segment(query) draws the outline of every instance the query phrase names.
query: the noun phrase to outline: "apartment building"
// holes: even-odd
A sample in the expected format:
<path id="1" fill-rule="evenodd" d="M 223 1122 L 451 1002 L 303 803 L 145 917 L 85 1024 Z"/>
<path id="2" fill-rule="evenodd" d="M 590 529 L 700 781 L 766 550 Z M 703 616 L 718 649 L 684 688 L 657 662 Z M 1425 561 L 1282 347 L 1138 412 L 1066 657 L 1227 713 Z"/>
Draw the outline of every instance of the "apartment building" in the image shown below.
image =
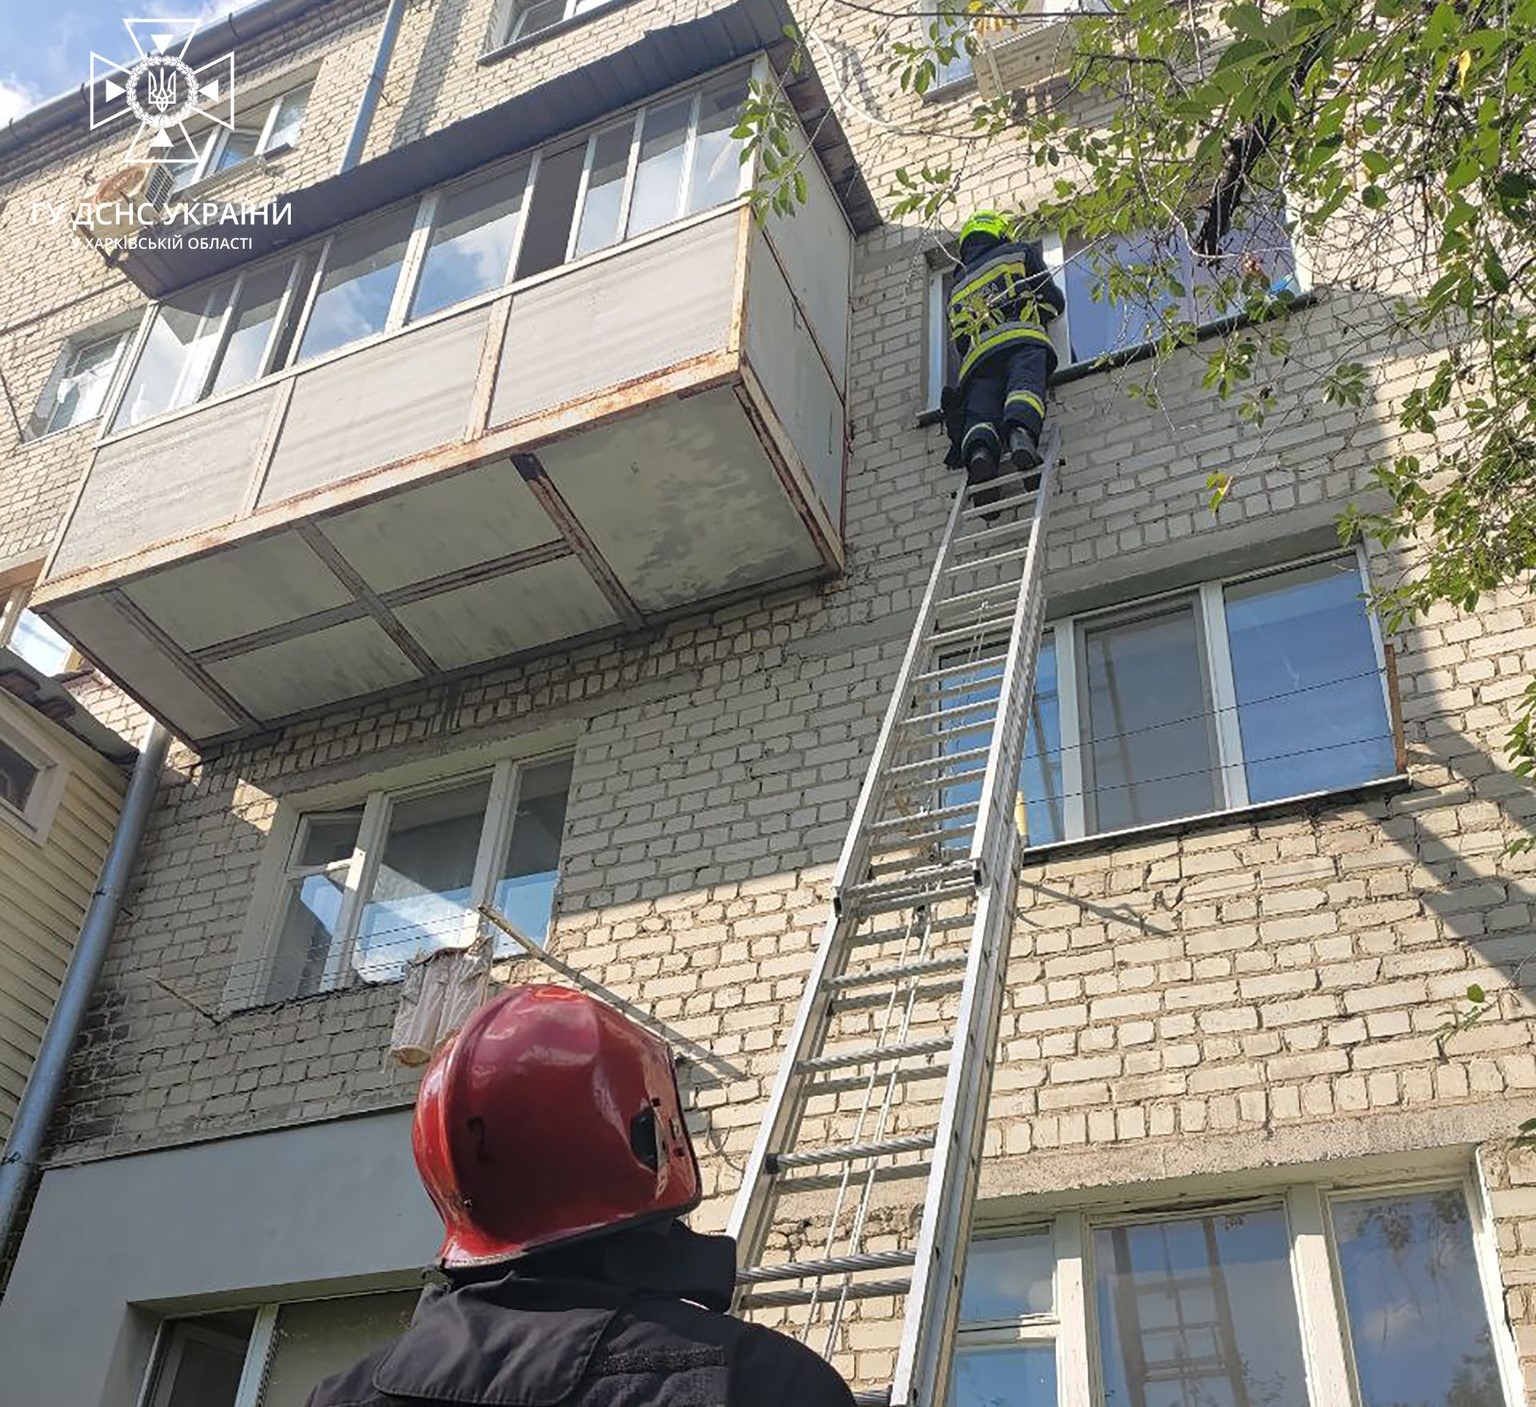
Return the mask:
<path id="1" fill-rule="evenodd" d="M 264 0 L 192 41 L 198 64 L 235 51 L 237 121 L 191 131 L 198 158 L 171 178 L 177 196 L 286 212 L 252 223 L 236 210 L 173 247 L 149 242 L 111 260 L 48 215 L 90 196 L 122 165 L 126 129 L 90 130 L 80 94 L 0 130 L 0 368 L 14 419 L 0 459 L 0 568 L 95 669 L 72 690 L 126 734 L 151 712 L 177 736 L 0 1304 L 0 1405 L 283 1407 L 405 1321 L 437 1239 L 407 1148 L 416 1075 L 387 1054 L 407 959 L 465 936 L 490 902 L 559 959 L 673 1031 L 709 1195 L 694 1224 L 723 1227 L 826 914 L 832 872 L 954 491 L 933 413 L 944 376 L 943 261 L 931 231 L 888 215 L 893 172 L 968 131 L 972 83 L 961 63 L 923 100 L 899 93 L 852 9 L 808 12 L 813 66 L 789 68 L 780 1 Z M 1395 561 L 1338 538 L 1334 520 L 1396 441 L 1394 406 L 1416 365 L 1367 298 L 1330 282 L 1327 249 L 1291 249 L 1275 226 L 1272 274 L 1310 295 L 1291 336 L 1322 346 L 1375 320 L 1375 398 L 1361 411 L 1313 401 L 1299 361 L 1269 368 L 1288 415 L 1260 439 L 1202 387 L 1198 348 L 1162 368 L 1159 407 L 1126 395 L 1145 318 L 1099 299 L 1076 247 L 1047 244 L 1068 296 L 1052 410 L 1064 456 L 1048 540 L 1048 609 L 1021 788 L 1028 835 L 955 1372 L 954 1403 L 1515 1407 L 1536 1380 L 1536 1161 L 1509 1144 L 1536 1091 L 1532 1010 L 1520 967 L 1532 950 L 1532 858 L 1502 854 L 1533 809 L 1499 752 L 1536 646 L 1529 604 L 1500 598 L 1386 638 L 1359 598 Z M 812 152 L 798 214 L 754 214 L 730 129 L 750 80 L 783 83 Z M 835 1357 L 861 1388 L 890 1380 L 900 1305 L 869 1299 L 843 1321 Z M 995 159 L 965 187 L 965 203 L 1027 203 L 1044 177 Z M 1440 1028 L 1474 983 L 1493 1010 L 1450 1040 Z M 1219 518 L 1205 480 L 1245 462 Z M 498 978 L 549 976 L 508 945 Z M 910 1231 L 915 1206 L 882 1206 L 893 1242 Z"/>

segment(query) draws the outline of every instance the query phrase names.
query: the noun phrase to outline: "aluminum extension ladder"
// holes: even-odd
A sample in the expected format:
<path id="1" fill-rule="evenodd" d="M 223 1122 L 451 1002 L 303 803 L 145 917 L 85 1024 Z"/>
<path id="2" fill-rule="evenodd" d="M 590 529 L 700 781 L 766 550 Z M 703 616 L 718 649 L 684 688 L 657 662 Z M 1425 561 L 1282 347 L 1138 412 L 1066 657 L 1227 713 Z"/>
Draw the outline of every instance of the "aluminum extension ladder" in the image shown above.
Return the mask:
<path id="1" fill-rule="evenodd" d="M 970 485 L 957 494 L 835 874 L 833 906 L 729 1223 L 739 1249 L 737 1309 L 795 1334 L 830 1359 L 881 1351 L 887 1366 L 897 1302 L 906 1299 L 891 1385 L 856 1395 L 859 1402 L 897 1407 L 944 1407 L 999 1027 L 1021 849 L 1016 796 L 1043 616 L 1044 535 L 1057 458 L 1055 427 L 1047 427 L 1042 470 L 994 479 L 998 501 L 980 506 Z M 911 1224 L 912 1185 L 925 1180 L 920 1222 Z"/>

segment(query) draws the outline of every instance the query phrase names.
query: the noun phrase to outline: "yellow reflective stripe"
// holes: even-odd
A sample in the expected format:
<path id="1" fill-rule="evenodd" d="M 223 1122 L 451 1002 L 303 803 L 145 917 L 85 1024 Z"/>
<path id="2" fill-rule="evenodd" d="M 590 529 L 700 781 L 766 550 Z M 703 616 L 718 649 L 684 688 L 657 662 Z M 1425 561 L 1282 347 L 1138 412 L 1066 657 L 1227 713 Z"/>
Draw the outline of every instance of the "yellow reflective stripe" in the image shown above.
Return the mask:
<path id="1" fill-rule="evenodd" d="M 949 301 L 951 308 L 960 300 L 1006 273 L 1014 274 L 1026 280 L 1031 277 L 1027 265 L 1021 261 L 1007 260 L 993 265 L 983 265 L 963 282 L 955 286 L 950 295 Z"/>
<path id="2" fill-rule="evenodd" d="M 1045 405 L 1042 399 L 1031 392 L 1024 390 L 1017 390 L 1008 394 L 1005 400 L 1005 406 L 1020 400 L 1035 410 L 1043 418 L 1045 414 Z"/>
<path id="3" fill-rule="evenodd" d="M 980 358 L 984 355 L 1009 344 L 1026 341 L 1041 342 L 1050 347 L 1050 336 L 1043 328 L 1017 325 L 985 335 L 966 353 L 959 368 L 958 377 L 963 381 Z"/>

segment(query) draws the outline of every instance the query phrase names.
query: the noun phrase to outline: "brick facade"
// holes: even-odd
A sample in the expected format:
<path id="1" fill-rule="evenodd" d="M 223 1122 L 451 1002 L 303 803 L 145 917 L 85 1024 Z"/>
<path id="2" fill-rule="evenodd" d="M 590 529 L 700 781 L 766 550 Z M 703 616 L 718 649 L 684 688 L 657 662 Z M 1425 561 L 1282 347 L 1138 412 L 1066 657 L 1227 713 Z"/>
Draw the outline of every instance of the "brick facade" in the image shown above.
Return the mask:
<path id="1" fill-rule="evenodd" d="M 890 223 L 859 242 L 853 299 L 846 576 L 675 622 L 657 638 L 593 646 L 349 709 L 197 756 L 180 749 L 150 829 L 55 1132 L 53 1158 L 63 1163 L 410 1103 L 415 1077 L 385 1059 L 396 989 L 369 987 L 231 1014 L 223 1006 L 272 816 L 293 794 L 554 726 L 575 739 L 575 766 L 552 950 L 712 1052 L 686 1076 L 710 1193 L 700 1224 L 722 1224 L 822 924 L 833 866 L 949 501 L 939 431 L 916 424 L 925 400 L 927 235 Z M 1182 1177 L 1452 1146 L 1482 1150 L 1509 1309 L 1529 1383 L 1536 1387 L 1536 1166 L 1505 1141 L 1536 1101 L 1536 1017 L 1518 965 L 1531 954 L 1534 856 L 1503 856 L 1536 807 L 1502 765 L 1502 739 L 1536 656 L 1536 609 L 1514 596 L 1418 622 L 1395 642 L 1410 786 L 1197 822 L 1129 841 L 1076 842 L 1027 856 L 992 1105 L 984 1197 L 1003 1199 L 1111 1189 Z M 1048 547 L 1053 610 L 1124 601 L 1213 574 L 1208 565 L 1314 552 L 1373 464 L 1395 446 L 1394 405 L 1415 368 L 1362 297 L 1322 288 L 1291 337 L 1316 346 L 1362 335 L 1379 377 L 1364 411 L 1322 405 L 1306 358 L 1268 368 L 1284 411 L 1255 433 L 1201 387 L 1197 351 L 1162 368 L 1158 411 L 1126 397 L 1138 367 L 1081 376 L 1055 397 L 1066 463 Z M 481 65 L 489 0 L 411 5 L 368 150 L 374 156 L 696 7 L 630 0 L 605 19 Z M 0 372 L 24 419 L 68 333 L 132 305 L 139 295 L 66 234 L 49 239 L 47 259 L 21 259 L 29 201 L 77 191 L 109 149 L 54 146 L 16 168 L 0 213 Z M 303 144 L 275 170 L 232 180 L 229 195 L 255 199 L 333 169 L 372 49 L 380 5 L 335 3 L 240 56 L 253 70 L 321 61 Z M 0 450 L 0 568 L 41 557 L 66 505 L 94 427 Z M 871 123 L 844 119 L 878 200 L 894 168 L 966 125 L 966 104 L 906 100 L 872 67 Z M 861 1378 L 887 1373 L 896 1330 L 870 1305 L 848 1330 Z M 1444 1014 L 1475 981 L 1497 1008 L 1474 1029 L 1441 1043 Z M 965 201 L 1026 200 L 1030 172 L 996 168 L 968 182 Z M 1238 472 L 1231 500 L 1213 519 L 1205 479 L 1214 470 Z M 123 709 L 99 678 L 79 686 L 104 712 Z M 862 44 L 862 21 L 829 21 L 835 43 Z"/>

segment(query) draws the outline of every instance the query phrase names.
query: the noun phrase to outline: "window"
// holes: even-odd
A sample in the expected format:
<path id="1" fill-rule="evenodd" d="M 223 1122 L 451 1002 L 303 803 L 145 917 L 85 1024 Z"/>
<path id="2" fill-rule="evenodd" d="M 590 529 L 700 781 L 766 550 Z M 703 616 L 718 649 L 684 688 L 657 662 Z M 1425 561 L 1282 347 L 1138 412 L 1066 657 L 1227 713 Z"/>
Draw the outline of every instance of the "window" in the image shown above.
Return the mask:
<path id="1" fill-rule="evenodd" d="M 599 130 L 589 139 L 568 256 L 575 259 L 738 195 L 743 172 L 731 132 L 744 92 L 744 75 L 734 74 L 707 87 L 700 92 L 646 107 L 624 122 Z"/>
<path id="2" fill-rule="evenodd" d="M 419 1291 L 411 1290 L 305 1301 L 167 1320 L 162 1324 L 141 1402 L 147 1407 L 303 1407 L 318 1380 L 346 1368 L 373 1349 L 404 1332 L 419 1300 Z"/>
<path id="3" fill-rule="evenodd" d="M 731 134 L 746 90 L 747 70 L 739 69 L 694 90 L 647 106 L 620 121 L 426 194 L 417 203 L 376 213 L 294 253 L 170 296 L 157 305 L 123 392 L 109 412 L 113 431 L 123 430 L 436 314 L 567 262 L 737 198 L 744 178 L 739 143 Z M 305 89 L 264 108 L 260 152 L 297 132 Z M 81 405 L 98 415 L 107 401 L 114 368 L 81 368 L 101 384 L 81 382 Z M 42 425 L 56 412 L 53 398 L 38 409 Z"/>
<path id="4" fill-rule="evenodd" d="M 1030 844 L 1041 844 L 1358 785 L 1394 775 L 1396 753 L 1379 643 L 1362 598 L 1365 584 L 1361 557 L 1352 553 L 1181 591 L 1155 601 L 1057 622 L 1045 629 L 1020 786 L 1027 805 Z"/>
<path id="5" fill-rule="evenodd" d="M 1335 1189 L 1306 1184 L 1251 1198 L 1164 1211 L 1057 1216 L 1050 1226 L 973 1241 L 966 1267 L 951 1380 L 951 1407 L 1325 1407 L 1512 1407 L 1513 1346 L 1484 1286 L 1498 1283 L 1491 1237 L 1478 1220 L 1472 1185 L 1449 1181 L 1397 1189 Z M 1324 1398 L 1320 1383 L 1348 1376 L 1355 1386 L 1350 1399 Z"/>
<path id="6" fill-rule="evenodd" d="M 398 980 L 410 956 L 457 942 L 473 931 L 477 906 L 491 902 L 528 937 L 544 940 L 552 914 L 571 768 L 570 757 L 522 763 L 505 761 L 478 772 L 422 787 L 373 794 L 352 808 L 301 815 L 283 868 L 264 997 L 235 983 L 231 999 L 281 1000 L 351 985 Z"/>
<path id="7" fill-rule="evenodd" d="M 1276 212 L 1241 212 L 1216 261 L 1195 261 L 1182 233 L 1162 243 L 1146 236 L 1114 237 L 1087 244 L 1077 238 L 1047 241 L 1045 255 L 1066 298 L 1066 311 L 1053 327 L 1063 365 L 1087 363 L 1105 355 L 1128 350 L 1156 339 L 1168 318 L 1202 326 L 1239 312 L 1244 301 L 1239 286 L 1244 277 L 1261 275 L 1272 292 L 1300 293 L 1302 286 L 1296 258 L 1283 218 Z M 1110 296 L 1110 269 L 1124 270 L 1134 288 L 1118 287 Z M 1171 269 L 1182 293 L 1165 288 L 1163 274 Z"/>
<path id="8" fill-rule="evenodd" d="M 27 430 L 28 438 L 37 438 L 92 421 L 100 417 L 116 372 L 133 332 L 132 326 L 122 326 L 110 331 L 96 330 L 70 339 L 29 420 Z"/>
<path id="9" fill-rule="evenodd" d="M 29 586 L 24 584 L 13 587 L 8 593 L 0 587 L 0 644 L 19 656 L 42 674 L 53 676 L 70 670 L 75 659 L 73 646 L 26 606 L 31 594 Z"/>
<path id="10" fill-rule="evenodd" d="M 513 0 L 498 6 L 493 22 L 490 47 L 494 49 L 532 36 L 557 24 L 603 8 L 611 0 Z"/>
<path id="11" fill-rule="evenodd" d="M 247 383 L 281 364 L 299 305 L 297 287 L 313 267 L 307 256 L 284 258 L 168 298 L 159 305 L 113 420 L 114 431 Z"/>
<path id="12" fill-rule="evenodd" d="M 274 98 L 243 106 L 231 128 L 215 124 L 202 138 L 197 160 L 176 166 L 172 189 L 179 191 L 221 172 L 246 163 L 259 156 L 271 156 L 296 145 L 301 133 L 311 85 L 306 83 Z"/>
<path id="13" fill-rule="evenodd" d="M 935 60 L 936 72 L 930 92 L 968 81 L 973 75 L 974 59 L 965 42 L 970 25 L 959 15 L 940 13 L 926 26 L 924 38 L 936 44 L 947 41 L 956 45 L 955 55 L 946 61 Z"/>
<path id="14" fill-rule="evenodd" d="M 0 721 L 0 823 L 19 831 L 39 845 L 44 842 L 60 800 L 66 776 L 64 758 L 43 731 L 31 727 L 25 720 L 9 717 Z"/>

